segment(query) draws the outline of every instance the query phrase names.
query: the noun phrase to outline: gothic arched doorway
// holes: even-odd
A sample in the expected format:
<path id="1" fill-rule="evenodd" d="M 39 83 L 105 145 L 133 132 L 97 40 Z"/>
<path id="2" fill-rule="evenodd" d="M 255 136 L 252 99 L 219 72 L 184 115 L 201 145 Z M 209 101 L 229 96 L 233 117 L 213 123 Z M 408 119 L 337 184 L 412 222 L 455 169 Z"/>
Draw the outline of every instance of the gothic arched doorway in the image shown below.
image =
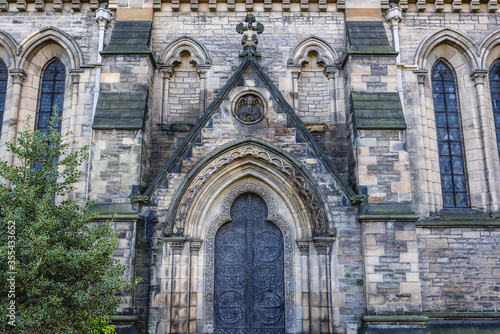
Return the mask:
<path id="1" fill-rule="evenodd" d="M 231 207 L 231 222 L 224 225 L 217 231 L 215 242 L 215 301 L 214 305 L 215 317 L 215 333 L 250 333 L 254 334 L 263 333 L 281 334 L 285 332 L 284 263 L 284 251 L 283 235 L 278 227 L 267 220 L 268 212 L 266 204 L 261 197 L 253 193 L 244 193 L 235 200 Z"/>

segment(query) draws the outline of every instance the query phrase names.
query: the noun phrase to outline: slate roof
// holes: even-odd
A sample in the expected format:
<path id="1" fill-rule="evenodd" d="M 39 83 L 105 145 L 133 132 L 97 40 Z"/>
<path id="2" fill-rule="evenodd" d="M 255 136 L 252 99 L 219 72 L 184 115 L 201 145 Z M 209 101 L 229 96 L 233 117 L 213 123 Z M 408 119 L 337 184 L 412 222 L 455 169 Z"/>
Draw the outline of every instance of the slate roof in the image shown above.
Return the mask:
<path id="1" fill-rule="evenodd" d="M 251 65 L 254 69 L 274 97 L 280 107 L 284 110 L 287 115 L 289 123 L 297 128 L 297 135 L 310 145 L 311 149 L 324 164 L 331 175 L 335 178 L 345 195 L 349 198 L 352 203 L 357 203 L 362 200 L 348 184 L 333 164 L 327 157 L 325 153 L 305 127 L 303 123 L 290 106 L 266 74 L 258 62 L 251 56 L 247 56 L 242 62 L 237 70 L 228 81 L 214 100 L 208 107 L 206 111 L 186 137 L 184 141 L 176 150 L 173 155 L 151 183 L 148 188 L 143 194 L 144 198 L 148 198 L 152 195 L 168 174 L 172 171 L 188 149 L 198 136 L 205 125 L 209 122 L 221 103 L 227 96 L 241 78 L 245 70 Z"/>
<path id="2" fill-rule="evenodd" d="M 406 129 L 406 125 L 399 94 L 391 92 L 382 92 L 378 93 L 368 92 L 351 92 L 354 127 L 359 130 L 370 129 Z"/>
<path id="3" fill-rule="evenodd" d="M 100 54 L 125 53 L 132 53 L 136 54 L 141 53 L 149 53 L 151 52 L 149 47 L 152 27 L 152 21 L 116 21 L 115 25 L 112 32 L 109 43 L 105 49 Z"/>
<path id="4" fill-rule="evenodd" d="M 396 55 L 399 53 L 394 50 L 390 44 L 382 21 L 346 21 L 348 42 L 350 46 L 349 53 L 354 54 L 378 54 L 376 55 L 385 54 Z"/>
<path id="5" fill-rule="evenodd" d="M 142 129 L 147 108 L 147 96 L 146 92 L 129 92 L 125 93 L 113 92 L 101 92 L 98 101 L 94 118 L 93 127 L 95 129 Z"/>

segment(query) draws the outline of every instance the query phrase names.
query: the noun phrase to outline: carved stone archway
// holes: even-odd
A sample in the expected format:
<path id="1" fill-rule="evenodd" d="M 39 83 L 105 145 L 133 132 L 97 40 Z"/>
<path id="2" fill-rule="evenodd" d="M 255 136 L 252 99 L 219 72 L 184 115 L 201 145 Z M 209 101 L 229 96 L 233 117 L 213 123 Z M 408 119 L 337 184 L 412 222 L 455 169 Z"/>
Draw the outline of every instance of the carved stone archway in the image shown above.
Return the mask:
<path id="1" fill-rule="evenodd" d="M 204 287 L 204 308 L 203 333 L 213 333 L 214 327 L 214 279 L 215 239 L 216 234 L 219 228 L 224 224 L 231 221 L 230 210 L 232 204 L 236 198 L 245 193 L 254 193 L 260 196 L 266 204 L 268 209 L 268 220 L 272 222 L 279 228 L 283 235 L 284 247 L 284 267 L 285 309 L 285 329 L 286 333 L 295 333 L 295 321 L 294 300 L 295 292 L 293 268 L 294 239 L 291 227 L 282 216 L 278 213 L 277 209 L 276 200 L 270 192 L 262 186 L 254 183 L 246 183 L 237 185 L 229 191 L 222 201 L 221 210 L 220 214 L 213 219 L 210 223 L 205 236 L 205 270 L 204 274 L 205 278 Z"/>

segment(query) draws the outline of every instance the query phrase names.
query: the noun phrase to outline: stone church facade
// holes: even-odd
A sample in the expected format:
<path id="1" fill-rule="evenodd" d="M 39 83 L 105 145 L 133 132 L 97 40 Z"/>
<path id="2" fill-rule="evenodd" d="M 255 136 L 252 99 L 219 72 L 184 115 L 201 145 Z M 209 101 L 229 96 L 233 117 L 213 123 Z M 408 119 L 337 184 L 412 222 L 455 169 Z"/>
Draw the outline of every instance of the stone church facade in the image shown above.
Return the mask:
<path id="1" fill-rule="evenodd" d="M 143 277 L 134 292 L 121 294 L 123 304 L 112 319 L 121 333 L 491 333 L 500 331 L 500 16 L 497 0 L 294 0 L 110 0 L 108 4 L 96 0 L 0 0 L 0 106 L 2 114 L 0 157 L 12 163 L 17 162 L 4 145 L 25 128 L 28 114 L 34 128 L 43 129 L 54 104 L 62 114 L 61 131 L 77 142 L 77 149 L 90 144 L 90 157 L 82 168 L 84 175 L 69 198 L 84 203 L 92 201 L 101 221 L 114 217 L 120 243 L 116 256 L 126 267 L 127 278 Z"/>

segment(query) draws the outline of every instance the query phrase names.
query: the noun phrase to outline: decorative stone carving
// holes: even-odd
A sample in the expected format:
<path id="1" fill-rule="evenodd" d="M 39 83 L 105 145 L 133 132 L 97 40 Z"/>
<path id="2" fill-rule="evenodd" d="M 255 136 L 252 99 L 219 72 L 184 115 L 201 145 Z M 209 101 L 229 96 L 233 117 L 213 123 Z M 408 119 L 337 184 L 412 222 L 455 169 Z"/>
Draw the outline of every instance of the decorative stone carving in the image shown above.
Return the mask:
<path id="1" fill-rule="evenodd" d="M 244 124 L 251 125 L 259 122 L 264 116 L 264 106 L 262 101 L 257 95 L 253 94 L 246 94 L 238 99 L 235 105 L 235 109 L 233 112 L 237 120 Z"/>
<path id="2" fill-rule="evenodd" d="M 205 278 L 204 303 L 205 307 L 203 321 L 204 333 L 213 333 L 214 325 L 214 296 L 215 278 L 214 273 L 215 253 L 215 237 L 218 230 L 221 226 L 231 220 L 230 210 L 233 202 L 237 198 L 242 194 L 250 192 L 258 195 L 265 201 L 268 211 L 268 216 L 267 220 L 275 224 L 282 232 L 284 244 L 284 278 L 285 300 L 285 333 L 295 333 L 295 323 L 294 306 L 295 292 L 293 270 L 293 234 L 289 225 L 277 211 L 276 201 L 268 190 L 259 185 L 251 183 L 247 183 L 238 185 L 229 191 L 223 200 L 221 206 L 221 213 L 212 220 L 209 225 L 205 237 L 205 249 L 206 261 L 204 274 Z"/>
<path id="3" fill-rule="evenodd" d="M 183 235 L 186 217 L 189 209 L 197 192 L 208 179 L 213 174 L 226 165 L 237 159 L 250 156 L 261 159 L 269 163 L 282 172 L 297 188 L 301 197 L 304 201 L 311 216 L 313 233 L 317 236 L 323 234 L 326 225 L 325 216 L 320 203 L 312 190 L 310 185 L 297 169 L 284 159 L 279 156 L 260 147 L 249 145 L 244 145 L 228 151 L 213 161 L 197 174 L 185 192 L 176 211 L 175 220 L 173 223 L 173 229 L 174 235 L 179 236 Z"/>

